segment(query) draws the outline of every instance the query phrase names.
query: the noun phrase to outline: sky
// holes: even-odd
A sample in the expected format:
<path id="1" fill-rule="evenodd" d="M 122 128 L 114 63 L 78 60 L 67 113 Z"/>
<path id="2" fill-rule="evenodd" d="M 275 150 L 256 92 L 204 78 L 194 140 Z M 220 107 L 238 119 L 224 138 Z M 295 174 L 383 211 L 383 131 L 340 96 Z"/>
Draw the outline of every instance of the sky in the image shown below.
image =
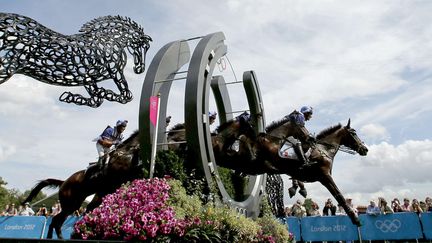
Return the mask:
<path id="1" fill-rule="evenodd" d="M 225 34 L 228 49 L 226 69 L 217 70 L 229 81 L 240 81 L 244 71 L 255 70 L 263 98 L 267 125 L 306 104 L 314 108 L 313 118 L 306 124 L 309 131 L 315 134 L 328 127 L 340 123 L 345 125 L 350 117 L 352 126 L 370 150 L 366 157 L 339 152 L 334 161 L 333 176 L 342 193 L 357 205 L 367 205 L 369 200 L 383 197 L 388 200 L 407 197 L 422 200 L 431 195 L 432 177 L 429 172 L 432 167 L 432 105 L 432 28 L 431 1 L 416 0 L 375 1 L 327 0 L 311 1 L 289 0 L 233 0 L 205 1 L 89 0 L 60 1 L 52 0 L 0 0 L 0 12 L 15 13 L 30 17 L 47 27 L 65 35 L 76 34 L 84 23 L 100 16 L 111 15 L 127 16 L 138 23 L 153 40 L 146 60 L 147 68 L 158 49 L 171 41 L 201 36 L 221 31 Z M 119 119 L 129 119 L 126 137 L 138 128 L 139 97 L 145 74 L 133 74 L 131 59 L 124 71 L 135 100 L 125 104 L 106 101 L 97 109 L 58 102 L 58 97 L 65 91 L 86 94 L 84 89 L 48 85 L 31 78 L 17 74 L 0 86 L 0 176 L 8 183 L 7 189 L 29 190 L 39 180 L 47 178 L 65 179 L 74 172 L 82 169 L 98 157 L 93 139 L 98 136 L 107 125 L 112 125 Z M 183 106 L 185 81 L 178 81 L 173 84 L 167 112 L 173 117 L 171 125 L 184 121 Z M 320 183 L 306 184 L 308 196 L 321 205 L 332 196 Z M 229 89 L 234 110 L 248 109 L 242 86 L 233 86 Z M 284 203 L 290 205 L 301 197 L 288 198 L 285 194 Z M 111 80 L 99 84 L 105 87 L 113 86 Z M 216 106 L 211 100 L 210 110 Z"/>

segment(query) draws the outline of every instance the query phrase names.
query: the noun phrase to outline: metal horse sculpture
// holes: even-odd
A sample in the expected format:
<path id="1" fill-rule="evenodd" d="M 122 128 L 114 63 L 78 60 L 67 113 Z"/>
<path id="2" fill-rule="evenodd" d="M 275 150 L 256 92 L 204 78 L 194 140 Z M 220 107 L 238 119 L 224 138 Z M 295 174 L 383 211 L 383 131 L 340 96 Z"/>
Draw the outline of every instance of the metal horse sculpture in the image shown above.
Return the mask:
<path id="1" fill-rule="evenodd" d="M 48 179 L 41 181 L 33 188 L 28 197 L 24 200 L 23 204 L 30 201 L 45 187 L 59 187 L 59 198 L 62 209 L 60 213 L 54 216 L 48 230 L 47 238 L 52 238 L 54 228 L 59 239 L 63 239 L 61 228 L 68 215 L 72 214 L 75 210 L 79 209 L 84 200 L 90 195 L 95 194 L 94 198 L 87 206 L 86 212 L 91 211 L 101 204 L 103 196 L 112 193 L 124 183 L 136 179 L 143 177 L 142 166 L 139 162 L 139 147 L 138 132 L 136 132 L 109 154 L 110 158 L 109 162 L 102 176 L 95 179 L 91 179 L 91 173 L 81 170 L 76 172 L 64 181 L 55 179 Z"/>
<path id="2" fill-rule="evenodd" d="M 0 13 L 0 84 L 6 81 L 16 73 L 26 75 L 48 84 L 63 86 L 84 86 L 91 98 L 86 98 L 79 94 L 74 94 L 70 92 L 65 92 L 59 97 L 60 101 L 93 107 L 99 107 L 104 99 L 124 104 L 132 100 L 132 94 L 128 87 L 123 71 L 127 61 L 127 55 L 125 49 L 134 57 L 134 72 L 140 75 L 145 69 L 145 57 L 151 39 L 136 22 L 124 17 L 116 16 L 99 17 L 83 25 L 80 30 L 81 34 L 63 35 L 51 30 L 32 19 L 21 15 L 6 13 Z M 97 82 L 112 78 L 120 93 L 97 86 Z"/>
<path id="3" fill-rule="evenodd" d="M 310 160 L 319 162 L 307 168 L 301 169 L 301 162 L 294 159 L 284 158 L 279 155 L 279 150 L 281 146 L 285 141 L 277 137 L 266 134 L 261 134 L 255 139 L 248 139 L 250 141 L 240 140 L 240 148 L 239 152 L 235 154 L 227 153 L 222 153 L 218 155 L 224 166 L 251 175 L 267 173 L 268 174 L 287 174 L 298 180 L 306 182 L 313 182 L 318 181 L 327 188 L 340 205 L 342 205 L 353 223 L 360 226 L 360 221 L 353 211 L 347 204 L 342 194 L 335 183 L 331 175 L 334 157 L 341 147 L 345 146 L 363 156 L 367 154 L 368 150 L 364 144 L 358 137 L 355 130 L 350 127 L 350 120 L 346 126 L 338 125 L 328 128 L 317 135 L 317 143 L 313 148 Z M 218 153 L 222 151 L 216 149 L 214 153 Z M 257 154 L 251 158 L 251 153 Z M 249 151 L 252 146 L 253 151 Z"/>

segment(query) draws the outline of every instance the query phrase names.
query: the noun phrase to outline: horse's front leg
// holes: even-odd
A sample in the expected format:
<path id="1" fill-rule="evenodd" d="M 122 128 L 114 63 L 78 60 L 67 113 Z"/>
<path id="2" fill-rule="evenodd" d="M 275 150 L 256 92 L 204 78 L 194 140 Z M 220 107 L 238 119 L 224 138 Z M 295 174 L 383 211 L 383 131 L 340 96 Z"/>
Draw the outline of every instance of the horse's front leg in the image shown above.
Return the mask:
<path id="1" fill-rule="evenodd" d="M 348 205 L 345 198 L 344 197 L 337 186 L 336 185 L 332 177 L 328 174 L 329 175 L 324 175 L 319 181 L 326 187 L 336 200 L 343 208 L 351 220 L 354 225 L 361 226 L 361 224 L 357 216 L 353 210 Z"/>

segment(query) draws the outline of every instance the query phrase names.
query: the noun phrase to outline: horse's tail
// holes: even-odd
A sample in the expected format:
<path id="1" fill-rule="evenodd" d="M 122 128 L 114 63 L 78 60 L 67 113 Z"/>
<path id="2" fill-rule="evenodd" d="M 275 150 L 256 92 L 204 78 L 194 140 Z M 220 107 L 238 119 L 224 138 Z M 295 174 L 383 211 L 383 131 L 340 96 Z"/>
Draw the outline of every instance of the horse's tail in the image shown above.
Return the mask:
<path id="1" fill-rule="evenodd" d="M 27 203 L 25 202 L 30 202 L 31 200 L 37 196 L 37 195 L 43 188 L 47 187 L 54 188 L 58 187 L 62 185 L 64 181 L 56 179 L 53 179 L 49 178 L 51 179 L 46 179 L 41 181 L 37 184 L 34 186 L 29 195 L 22 203 L 23 204 Z"/>

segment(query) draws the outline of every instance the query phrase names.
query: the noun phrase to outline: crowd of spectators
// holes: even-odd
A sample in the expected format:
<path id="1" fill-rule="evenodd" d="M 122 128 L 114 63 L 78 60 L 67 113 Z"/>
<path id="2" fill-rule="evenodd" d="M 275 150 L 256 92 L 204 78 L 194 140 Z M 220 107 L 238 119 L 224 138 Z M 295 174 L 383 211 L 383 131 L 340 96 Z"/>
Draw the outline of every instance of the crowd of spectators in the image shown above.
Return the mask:
<path id="1" fill-rule="evenodd" d="M 356 214 L 361 213 L 365 213 L 369 215 L 373 215 L 388 214 L 396 212 L 413 212 L 417 213 L 428 212 L 432 212 L 432 200 L 430 197 L 426 197 L 424 201 L 419 201 L 416 199 L 412 199 L 404 198 L 402 204 L 397 197 L 393 199 L 390 204 L 383 198 L 381 197 L 376 201 L 372 199 L 367 207 L 356 207 L 354 206 L 351 198 L 345 199 L 348 205 Z M 317 203 L 310 199 L 308 203 L 297 200 L 295 204 L 290 207 L 285 207 L 285 215 L 288 216 L 302 217 L 311 216 L 323 216 L 342 215 L 346 215 L 346 213 L 342 206 L 333 204 L 332 199 L 328 198 L 325 202 L 322 212 L 320 211 Z"/>
<path id="2" fill-rule="evenodd" d="M 58 200 L 52 207 L 50 211 L 49 212 L 45 204 L 43 204 L 39 207 L 37 211 L 35 212 L 28 202 L 23 205 L 19 205 L 17 209 L 14 203 L 8 204 L 6 205 L 4 210 L 0 213 L 0 216 L 43 216 L 47 217 L 50 216 L 54 216 L 60 212 L 61 210 L 60 202 Z"/>

